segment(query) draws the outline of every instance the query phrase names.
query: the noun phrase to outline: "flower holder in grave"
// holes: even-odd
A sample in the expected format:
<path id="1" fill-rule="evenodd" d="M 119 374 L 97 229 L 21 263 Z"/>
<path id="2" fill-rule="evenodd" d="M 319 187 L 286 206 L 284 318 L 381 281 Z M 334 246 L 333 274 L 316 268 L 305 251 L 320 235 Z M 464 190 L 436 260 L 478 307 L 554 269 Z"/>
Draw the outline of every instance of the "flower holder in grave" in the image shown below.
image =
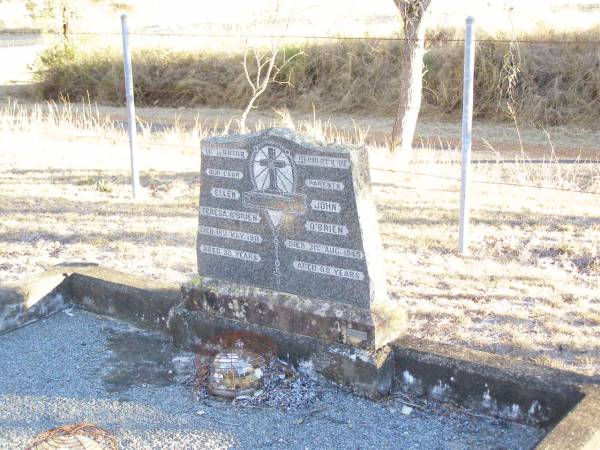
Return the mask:
<path id="1" fill-rule="evenodd" d="M 390 302 L 387 293 L 383 256 L 376 211 L 371 195 L 367 153 L 365 148 L 350 148 L 313 142 L 287 129 L 269 129 L 259 133 L 208 138 L 201 143 L 201 180 L 199 225 L 197 239 L 198 276 L 183 288 L 185 310 L 207 313 L 214 317 L 317 339 L 321 342 L 374 351 L 400 336 L 404 332 L 406 315 L 402 306 Z"/>

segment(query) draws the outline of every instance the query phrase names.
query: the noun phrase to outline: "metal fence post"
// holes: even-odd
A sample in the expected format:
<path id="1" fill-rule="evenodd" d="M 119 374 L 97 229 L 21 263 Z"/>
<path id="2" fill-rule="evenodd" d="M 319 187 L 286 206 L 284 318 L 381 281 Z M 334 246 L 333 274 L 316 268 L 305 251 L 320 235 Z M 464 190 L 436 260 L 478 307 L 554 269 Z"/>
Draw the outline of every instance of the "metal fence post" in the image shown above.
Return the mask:
<path id="1" fill-rule="evenodd" d="M 121 19 L 123 50 L 125 85 L 125 91 L 127 104 L 128 122 L 128 129 L 130 153 L 131 165 L 131 177 L 133 197 L 135 199 L 140 190 L 139 172 L 136 157 L 136 139 L 137 129 L 135 115 L 135 111 L 133 83 L 131 56 L 129 41 L 129 35 L 127 19 L 127 14 L 122 14 Z"/>
<path id="2" fill-rule="evenodd" d="M 461 186 L 460 203 L 459 246 L 459 252 L 464 255 L 468 253 L 469 237 L 469 227 L 470 201 L 468 189 L 471 161 L 472 129 L 473 103 L 474 56 L 475 51 L 474 34 L 474 18 L 469 16 L 466 20 L 464 59 L 463 109 L 462 118 L 462 137 L 461 135 L 462 149 Z"/>

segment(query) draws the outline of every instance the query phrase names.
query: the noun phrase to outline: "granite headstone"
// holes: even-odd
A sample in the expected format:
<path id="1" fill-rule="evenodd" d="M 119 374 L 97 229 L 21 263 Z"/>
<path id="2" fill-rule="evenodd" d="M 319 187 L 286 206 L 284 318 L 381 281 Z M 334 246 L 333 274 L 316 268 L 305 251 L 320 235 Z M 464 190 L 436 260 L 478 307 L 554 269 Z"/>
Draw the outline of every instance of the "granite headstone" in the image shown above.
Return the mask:
<path id="1" fill-rule="evenodd" d="M 389 309 L 384 266 L 376 212 L 371 196 L 367 153 L 365 148 L 328 145 L 312 141 L 288 129 L 268 129 L 260 133 L 217 137 L 204 140 L 201 146 L 201 182 L 199 224 L 197 240 L 198 272 L 201 277 L 261 288 L 278 293 L 287 293 L 312 301 L 316 306 L 345 305 L 337 315 L 352 314 L 354 310 L 371 311 L 375 305 L 387 305 L 379 311 L 379 323 L 389 322 L 384 316 Z M 398 333 L 385 333 L 390 338 Z"/>

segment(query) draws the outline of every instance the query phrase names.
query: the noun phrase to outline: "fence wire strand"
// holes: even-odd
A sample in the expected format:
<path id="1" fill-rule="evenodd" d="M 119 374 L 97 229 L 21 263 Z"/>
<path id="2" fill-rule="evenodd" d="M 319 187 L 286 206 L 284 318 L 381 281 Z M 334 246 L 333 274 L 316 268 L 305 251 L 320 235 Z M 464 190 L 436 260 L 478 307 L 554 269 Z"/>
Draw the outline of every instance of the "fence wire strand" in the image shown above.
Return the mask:
<path id="1" fill-rule="evenodd" d="M 500 181 L 482 180 L 472 180 L 471 183 L 476 184 L 492 185 L 507 186 L 523 188 L 529 188 L 583 194 L 600 195 L 600 192 L 570 189 L 505 182 Z M 128 143 L 128 139 L 97 134 L 72 134 L 41 131 L 41 133 L 47 136 L 61 138 L 90 139 L 88 138 L 100 139 L 108 141 Z M 371 167 L 371 170 L 375 171 L 400 174 L 405 175 L 425 177 L 446 180 L 446 181 L 461 182 L 460 178 L 410 171 L 378 167 Z M 144 147 L 179 148 L 199 151 L 199 145 L 195 146 L 180 144 L 160 143 L 145 141 L 138 141 L 138 144 Z M 22 128 L 10 127 L 0 127 L 0 131 L 24 131 Z M 29 131 L 35 134 L 35 131 Z"/>
<path id="2" fill-rule="evenodd" d="M 349 41 L 361 40 L 366 41 L 378 41 L 417 42 L 422 41 L 428 43 L 464 43 L 464 38 L 427 38 L 421 39 L 390 36 L 346 36 L 324 35 L 278 34 L 231 33 L 182 33 L 160 32 L 155 33 L 139 31 L 133 31 L 128 34 L 132 36 L 155 37 L 187 37 L 237 39 L 291 39 Z M 514 43 L 526 45 L 531 44 L 584 45 L 600 46 L 600 41 L 560 40 L 516 39 L 501 39 L 484 38 L 480 39 L 475 39 L 475 43 Z M 121 32 L 71 32 L 66 35 L 67 38 L 77 36 L 110 36 L 117 37 L 121 36 Z M 45 32 L 41 33 L 35 33 L 36 36 L 57 36 L 61 37 L 66 36 L 62 33 L 56 32 Z M 6 32 L 3 34 L 16 35 L 32 35 L 28 33 L 18 33 Z"/>

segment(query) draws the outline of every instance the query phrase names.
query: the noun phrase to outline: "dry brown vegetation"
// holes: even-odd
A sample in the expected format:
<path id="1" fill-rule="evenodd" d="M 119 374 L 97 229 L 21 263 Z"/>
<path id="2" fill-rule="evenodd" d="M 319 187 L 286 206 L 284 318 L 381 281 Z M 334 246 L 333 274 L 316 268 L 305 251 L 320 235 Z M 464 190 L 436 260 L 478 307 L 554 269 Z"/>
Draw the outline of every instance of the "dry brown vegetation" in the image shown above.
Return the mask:
<path id="1" fill-rule="evenodd" d="M 388 273 L 388 285 L 393 298 L 408 307 L 411 315 L 408 332 L 419 337 L 504 354 L 591 375 L 600 373 L 600 175 L 597 164 L 559 164 L 549 160 L 542 164 L 498 162 L 474 166 L 472 256 L 462 257 L 456 251 L 459 190 L 459 155 L 455 149 L 425 148 L 415 151 L 413 161 L 401 172 L 389 171 L 389 155 L 382 147 L 370 146 L 373 187 L 378 208 Z M 194 273 L 199 161 L 199 138 L 227 130 L 226 124 L 196 122 L 191 128 L 176 127 L 159 134 L 143 133 L 140 158 L 145 198 L 135 202 L 130 199 L 127 143 L 123 132 L 94 108 L 50 107 L 28 109 L 12 104 L 0 111 L 0 138 L 4 146 L 0 165 L 0 283 L 20 280 L 50 264 L 71 260 L 89 260 L 131 273 L 169 281 L 184 281 Z M 365 139 L 360 130 L 355 134 L 340 133 L 334 125 L 312 120 L 295 123 L 300 130 L 329 140 L 356 141 Z M 501 183 L 527 184 L 549 188 L 519 187 Z M 553 189 L 588 190 L 588 194 Z M 71 139 L 64 134 L 83 136 Z"/>
<path id="2" fill-rule="evenodd" d="M 538 125 L 577 124 L 595 128 L 600 120 L 600 33 L 597 29 L 584 32 L 559 34 L 545 32 L 519 37 L 524 40 L 548 42 L 524 43 L 511 47 L 510 41 L 478 42 L 476 60 L 475 118 L 513 120 L 508 104 L 521 121 Z M 315 105 L 320 112 L 357 113 L 373 115 L 394 115 L 397 105 L 399 84 L 398 73 L 402 41 L 366 39 L 362 40 L 326 40 L 289 43 L 284 49 L 287 55 L 304 52 L 281 71 L 280 78 L 291 81 L 289 85 L 272 85 L 259 100 L 259 106 L 311 111 Z M 139 105 L 172 106 L 243 107 L 251 95 L 242 68 L 242 49 L 225 52 L 205 50 L 174 50 L 158 47 L 136 50 L 133 58 L 136 100 Z M 67 95 L 71 100 L 90 99 L 103 103 L 121 104 L 123 100 L 122 60 L 119 48 L 101 48 L 93 41 L 84 41 L 65 47 L 60 45 L 44 53 L 37 65 L 41 96 L 48 99 Z M 459 117 L 462 95 L 462 42 L 452 41 L 460 36 L 457 31 L 431 31 L 426 61 L 423 114 Z M 493 39 L 479 34 L 478 39 Z"/>

